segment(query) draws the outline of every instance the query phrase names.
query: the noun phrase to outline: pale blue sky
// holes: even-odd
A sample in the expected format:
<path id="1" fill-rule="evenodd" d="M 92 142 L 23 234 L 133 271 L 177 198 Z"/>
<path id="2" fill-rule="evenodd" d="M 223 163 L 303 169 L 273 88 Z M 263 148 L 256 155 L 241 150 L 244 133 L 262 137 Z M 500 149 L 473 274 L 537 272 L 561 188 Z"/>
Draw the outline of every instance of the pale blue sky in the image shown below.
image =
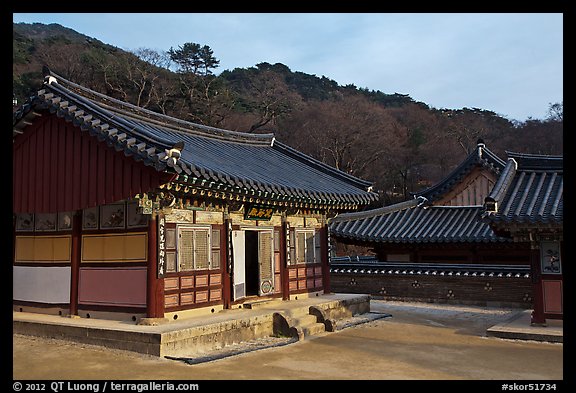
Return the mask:
<path id="1" fill-rule="evenodd" d="M 208 14 L 182 13 L 83 13 L 13 13 L 13 22 L 57 23 L 108 44 L 124 49 L 150 48 L 164 51 L 190 41 L 210 46 L 221 63 L 217 72 L 238 67 L 251 67 L 260 62 L 283 63 L 292 70 L 328 77 L 341 85 L 349 84 L 389 93 L 403 93 L 434 108 L 451 108 L 475 107 L 493 111 L 508 118 L 522 121 L 530 117 L 540 119 L 545 117 L 549 104 L 563 101 L 563 15 L 559 13 L 273 13 L 212 13 Z"/>

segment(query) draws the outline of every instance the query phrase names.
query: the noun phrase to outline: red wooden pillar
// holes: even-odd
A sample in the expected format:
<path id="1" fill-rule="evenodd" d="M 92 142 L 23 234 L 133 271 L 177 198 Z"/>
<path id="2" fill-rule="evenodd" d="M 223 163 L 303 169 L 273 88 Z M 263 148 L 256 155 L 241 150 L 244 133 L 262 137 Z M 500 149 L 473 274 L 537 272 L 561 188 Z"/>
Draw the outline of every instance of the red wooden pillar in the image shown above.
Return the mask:
<path id="1" fill-rule="evenodd" d="M 535 242 L 531 242 L 530 257 L 531 272 L 533 287 L 533 294 L 534 298 L 533 303 L 533 310 L 531 316 L 531 324 L 546 325 L 546 319 L 544 315 L 544 304 L 542 283 L 540 265 L 540 251 L 538 246 Z"/>
<path id="2" fill-rule="evenodd" d="M 164 318 L 164 282 L 163 278 L 158 278 L 157 273 L 158 266 L 157 233 L 157 221 L 156 214 L 153 214 L 149 221 L 148 232 L 148 258 L 147 281 L 147 318 Z"/>
<path id="3" fill-rule="evenodd" d="M 330 271 L 329 260 L 328 256 L 329 250 L 328 227 L 325 221 L 320 230 L 321 242 L 321 251 L 322 273 L 323 281 L 324 293 L 327 294 L 331 293 L 330 276 Z"/>
<path id="4" fill-rule="evenodd" d="M 70 292 L 70 316 L 78 315 L 78 299 L 79 279 L 79 275 L 81 255 L 81 242 L 82 220 L 82 210 L 78 210 L 73 214 L 72 231 L 71 258 L 71 269 Z"/>

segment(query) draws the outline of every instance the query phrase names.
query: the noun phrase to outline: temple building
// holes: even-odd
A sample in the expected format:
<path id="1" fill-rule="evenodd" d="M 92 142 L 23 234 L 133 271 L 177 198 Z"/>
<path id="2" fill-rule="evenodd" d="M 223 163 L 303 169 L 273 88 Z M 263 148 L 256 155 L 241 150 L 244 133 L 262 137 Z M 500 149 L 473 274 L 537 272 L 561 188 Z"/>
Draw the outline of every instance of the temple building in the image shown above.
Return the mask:
<path id="1" fill-rule="evenodd" d="M 562 280 L 560 264 L 562 244 L 562 157 L 536 156 L 507 152 L 508 158 L 505 162 L 486 147 L 480 139 L 475 150 L 470 153 L 459 166 L 438 183 L 429 188 L 414 194 L 411 200 L 371 210 L 339 214 L 328 222 L 332 243 L 336 244 L 336 253 L 331 258 L 331 279 L 333 291 L 341 292 L 368 293 L 386 299 L 392 299 L 484 305 L 506 305 L 540 310 L 542 302 L 546 307 L 544 312 L 535 312 L 536 318 L 561 316 Z M 368 251 L 361 255 L 344 255 L 344 244 L 364 247 Z M 554 263 L 554 271 L 539 264 L 540 258 L 547 258 L 549 252 L 559 260 Z M 540 256 L 543 244 L 547 250 Z"/>
<path id="2" fill-rule="evenodd" d="M 563 238 L 563 157 L 513 153 L 508 151 L 508 161 L 497 184 L 485 200 L 484 207 L 484 219 L 497 234 L 511 238 L 517 243 L 529 244 L 529 258 L 534 288 L 534 302 L 531 323 L 536 324 L 546 324 L 546 319 L 563 319 L 563 276 L 562 263 L 564 251 Z"/>
<path id="3" fill-rule="evenodd" d="M 279 298 L 287 300 L 331 292 L 328 259 L 327 219 L 339 213 L 358 210 L 377 199 L 369 182 L 356 178 L 303 154 L 277 140 L 272 134 L 248 134 L 199 125 L 149 111 L 109 97 L 69 81 L 45 68 L 45 81 L 42 88 L 13 114 L 13 310 L 85 317 L 136 320 L 143 318 L 175 318 L 239 307 L 255 299 Z"/>

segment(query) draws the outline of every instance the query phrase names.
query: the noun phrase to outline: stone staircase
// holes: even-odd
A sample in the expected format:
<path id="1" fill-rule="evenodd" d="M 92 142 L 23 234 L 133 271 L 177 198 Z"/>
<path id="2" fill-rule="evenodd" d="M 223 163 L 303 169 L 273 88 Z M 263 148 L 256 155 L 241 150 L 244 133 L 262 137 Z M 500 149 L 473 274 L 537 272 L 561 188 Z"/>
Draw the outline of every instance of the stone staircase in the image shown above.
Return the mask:
<path id="1" fill-rule="evenodd" d="M 319 334 L 317 333 L 325 332 L 325 324 L 318 321 L 318 317 L 309 313 L 309 307 L 300 307 L 273 313 L 273 331 L 274 335 L 278 335 L 297 338 L 301 340 L 309 336 Z"/>

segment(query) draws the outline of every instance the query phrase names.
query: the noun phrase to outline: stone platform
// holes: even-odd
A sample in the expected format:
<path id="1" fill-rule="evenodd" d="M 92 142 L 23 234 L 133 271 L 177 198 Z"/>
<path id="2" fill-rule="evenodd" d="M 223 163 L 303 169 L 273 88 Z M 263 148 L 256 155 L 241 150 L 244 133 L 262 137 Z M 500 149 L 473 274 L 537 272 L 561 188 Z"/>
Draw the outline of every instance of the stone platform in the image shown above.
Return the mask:
<path id="1" fill-rule="evenodd" d="M 327 294 L 298 300 L 263 302 L 251 308 L 224 310 L 211 314 L 180 319 L 158 324 L 153 323 L 137 324 L 137 322 L 79 318 L 22 312 L 13 312 L 13 333 L 60 339 L 163 357 L 195 353 L 203 353 L 237 343 L 278 335 L 293 337 L 300 340 L 309 335 L 324 331 L 335 331 L 347 318 L 370 313 L 370 296 L 354 294 Z"/>

